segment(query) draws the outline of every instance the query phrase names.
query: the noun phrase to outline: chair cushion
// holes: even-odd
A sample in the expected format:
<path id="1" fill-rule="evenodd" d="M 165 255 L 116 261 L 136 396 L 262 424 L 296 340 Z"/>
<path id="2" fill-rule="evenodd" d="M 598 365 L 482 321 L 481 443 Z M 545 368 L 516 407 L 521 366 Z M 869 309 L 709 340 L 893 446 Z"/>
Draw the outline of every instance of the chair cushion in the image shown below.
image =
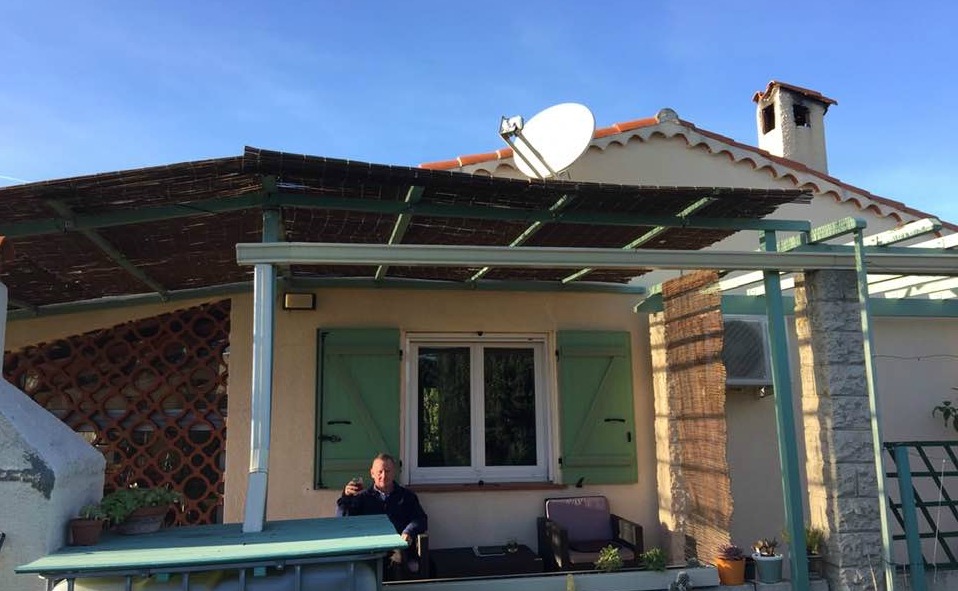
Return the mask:
<path id="1" fill-rule="evenodd" d="M 609 540 L 591 540 L 587 541 L 580 541 L 570 542 L 569 545 L 570 550 L 586 553 L 597 553 L 604 548 L 611 545 L 616 546 L 614 543 Z"/>
<path id="2" fill-rule="evenodd" d="M 603 496 L 591 496 L 587 497 L 578 497 L 547 499 L 545 503 L 545 514 L 547 518 L 555 522 L 567 531 L 570 545 L 576 542 L 582 542 L 613 539 L 608 500 Z"/>

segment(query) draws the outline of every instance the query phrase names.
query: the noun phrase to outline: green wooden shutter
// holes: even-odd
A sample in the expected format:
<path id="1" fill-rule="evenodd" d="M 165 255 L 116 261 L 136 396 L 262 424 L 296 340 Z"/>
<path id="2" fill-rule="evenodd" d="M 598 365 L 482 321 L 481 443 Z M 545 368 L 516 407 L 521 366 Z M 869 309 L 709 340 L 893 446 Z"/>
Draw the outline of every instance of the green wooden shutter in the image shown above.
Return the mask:
<path id="1" fill-rule="evenodd" d="M 399 458 L 400 398 L 400 335 L 398 329 L 363 329 L 319 330 L 317 341 L 317 400 L 314 484 L 316 488 L 341 488 L 352 477 L 361 475 L 368 481 L 368 471 L 372 458 L 383 451 Z"/>
<path id="2" fill-rule="evenodd" d="M 585 484 L 633 483 L 637 481 L 631 358 L 629 333 L 617 331 L 559 331 L 558 336 L 558 355 L 562 481 L 566 484 L 575 484 L 581 480 Z"/>

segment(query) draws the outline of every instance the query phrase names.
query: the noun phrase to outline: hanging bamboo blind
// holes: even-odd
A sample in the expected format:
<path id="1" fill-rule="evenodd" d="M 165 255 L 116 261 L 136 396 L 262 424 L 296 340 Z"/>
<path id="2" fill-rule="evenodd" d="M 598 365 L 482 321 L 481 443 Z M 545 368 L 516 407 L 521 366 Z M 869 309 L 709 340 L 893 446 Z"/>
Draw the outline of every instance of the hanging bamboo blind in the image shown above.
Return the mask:
<path id="1" fill-rule="evenodd" d="M 729 530 L 733 508 L 727 459 L 727 432 L 725 416 L 725 370 L 722 363 L 723 329 L 720 294 L 717 288 L 717 273 L 710 271 L 701 271 L 666 282 L 663 286 L 663 303 L 668 404 L 668 419 L 671 424 L 673 473 L 677 475 L 673 487 L 678 486 L 684 527 L 686 557 L 696 556 L 705 560 L 712 560 L 721 545 L 729 543 Z"/>

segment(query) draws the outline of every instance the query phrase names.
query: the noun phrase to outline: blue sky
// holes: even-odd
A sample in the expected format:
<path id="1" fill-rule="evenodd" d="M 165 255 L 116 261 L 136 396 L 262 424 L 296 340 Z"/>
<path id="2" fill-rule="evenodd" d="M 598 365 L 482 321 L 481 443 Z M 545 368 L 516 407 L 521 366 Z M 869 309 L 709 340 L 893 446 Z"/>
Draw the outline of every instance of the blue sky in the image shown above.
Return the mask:
<path id="1" fill-rule="evenodd" d="M 752 145 L 757 143 L 751 95 L 772 79 L 812 88 L 839 101 L 826 118 L 830 172 L 843 180 L 958 223 L 958 110 L 958 49 L 952 40 L 958 2 L 841 2 L 772 3 L 742 2 L 374 2 L 118 1 L 60 2 L 5 0 L 0 6 L 0 177 L 0 185 L 206 158 L 241 154 L 243 145 L 383 163 L 411 165 L 502 147 L 496 132 L 500 115 L 530 115 L 554 103 L 574 101 L 590 106 L 599 126 L 653 115 L 662 107 L 674 108 L 684 120 Z"/>

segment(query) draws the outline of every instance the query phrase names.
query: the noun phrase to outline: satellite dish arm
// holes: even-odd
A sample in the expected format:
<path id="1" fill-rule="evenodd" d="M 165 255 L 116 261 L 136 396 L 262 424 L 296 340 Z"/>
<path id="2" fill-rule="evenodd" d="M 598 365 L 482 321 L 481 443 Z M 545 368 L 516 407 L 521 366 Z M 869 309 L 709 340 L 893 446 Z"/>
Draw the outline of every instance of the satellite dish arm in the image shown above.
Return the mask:
<path id="1" fill-rule="evenodd" d="M 552 169 L 541 154 L 522 134 L 523 120 L 521 116 L 516 116 L 508 118 L 502 116 L 500 123 L 499 135 L 513 150 L 514 157 L 518 157 L 522 159 L 528 167 L 538 174 L 537 167 L 525 156 L 525 150 L 517 149 L 512 137 L 518 138 L 529 151 L 548 172 L 551 177 L 558 177 L 557 173 Z M 543 177 L 539 175 L 541 181 Z"/>

